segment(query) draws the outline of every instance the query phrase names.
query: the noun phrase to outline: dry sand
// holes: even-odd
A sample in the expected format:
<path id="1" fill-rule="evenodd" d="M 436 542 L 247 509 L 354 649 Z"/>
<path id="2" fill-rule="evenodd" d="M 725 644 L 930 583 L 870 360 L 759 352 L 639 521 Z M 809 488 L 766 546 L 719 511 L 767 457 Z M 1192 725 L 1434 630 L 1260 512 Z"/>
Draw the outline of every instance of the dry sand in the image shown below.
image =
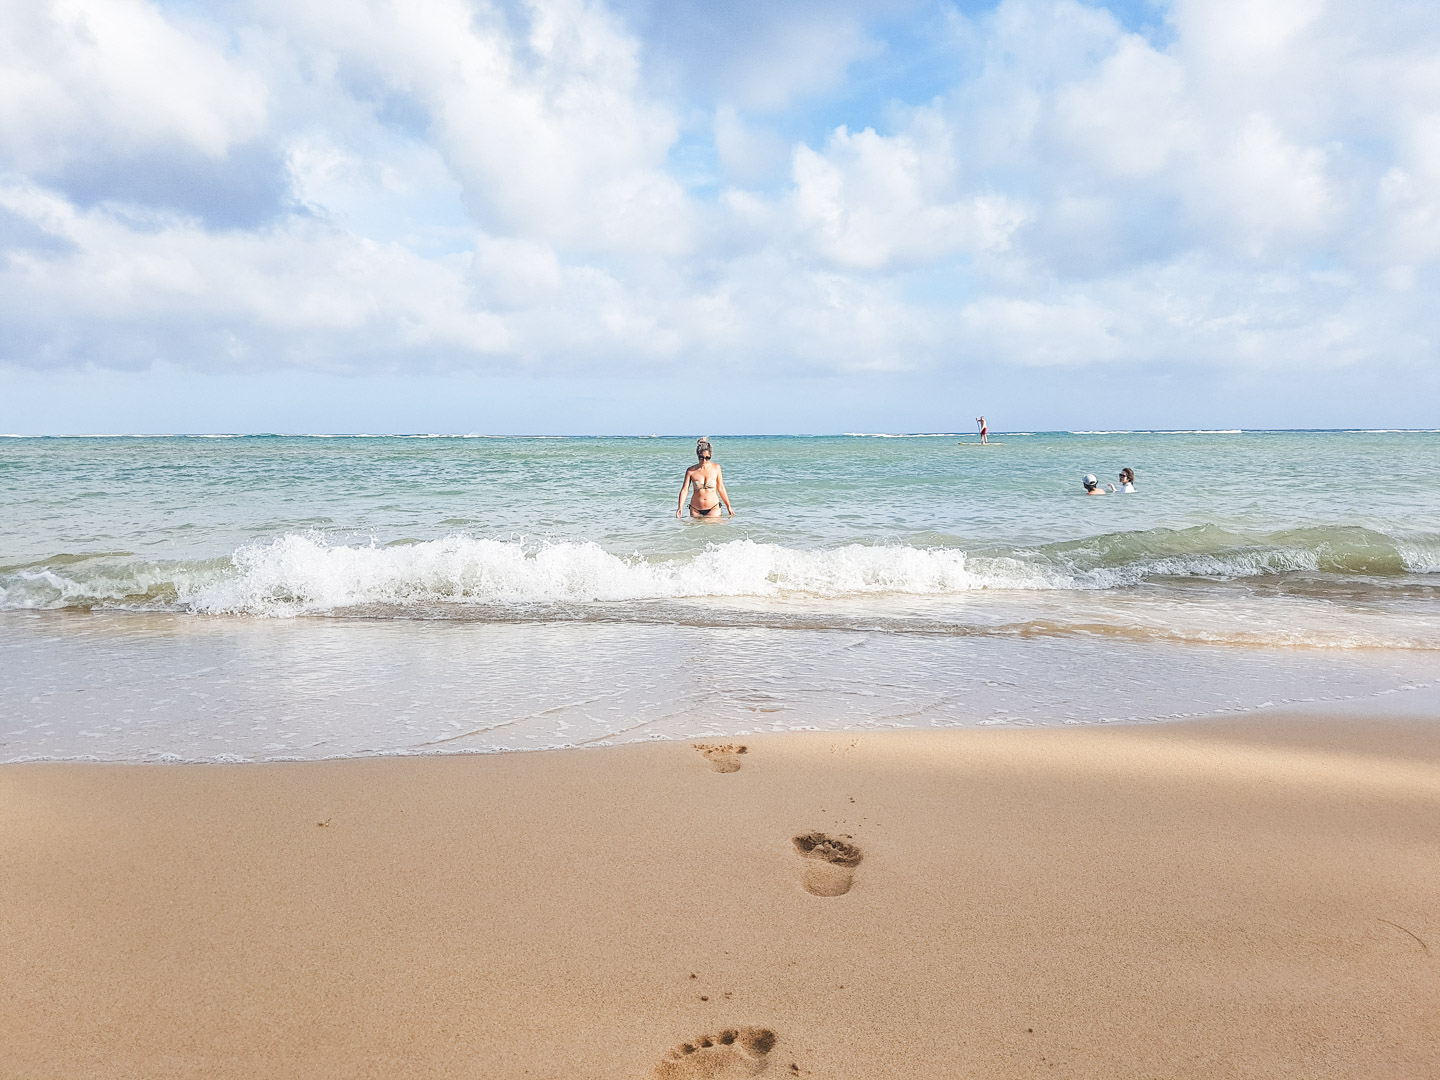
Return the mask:
<path id="1" fill-rule="evenodd" d="M 969 1077 L 1419 1078 L 1440 1076 L 1440 720 L 1278 718 L 1101 729 L 796 734 L 747 739 L 745 753 L 665 743 L 571 752 L 239 766 L 11 766 L 0 770 L 0 1073 L 4 1080 L 345 1077 L 585 1078 L 812 1077 L 856 1080 Z"/>

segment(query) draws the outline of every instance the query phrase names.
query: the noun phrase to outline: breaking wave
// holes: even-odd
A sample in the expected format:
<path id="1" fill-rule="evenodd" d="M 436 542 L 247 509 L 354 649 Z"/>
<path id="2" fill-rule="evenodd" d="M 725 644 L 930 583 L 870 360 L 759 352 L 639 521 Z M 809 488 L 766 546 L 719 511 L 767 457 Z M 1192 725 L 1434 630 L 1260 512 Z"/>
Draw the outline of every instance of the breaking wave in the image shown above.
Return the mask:
<path id="1" fill-rule="evenodd" d="M 1251 539 L 1212 526 L 1119 533 L 1036 547 L 968 551 L 958 547 L 850 544 L 816 551 L 742 540 L 712 545 L 695 554 L 616 555 L 589 541 L 540 542 L 453 535 L 432 541 L 357 546 L 332 543 L 316 534 L 290 534 L 242 547 L 225 560 L 156 562 L 121 553 L 61 555 L 23 565 L 0 567 L 0 609 L 108 608 L 286 616 L 379 606 L 391 609 L 461 605 L 511 607 L 715 598 L 862 598 L 876 596 L 939 596 L 989 590 L 1109 590 L 1168 580 L 1219 581 L 1301 575 L 1351 582 L 1440 573 L 1440 536 L 1394 537 L 1360 528 L 1300 529 Z"/>

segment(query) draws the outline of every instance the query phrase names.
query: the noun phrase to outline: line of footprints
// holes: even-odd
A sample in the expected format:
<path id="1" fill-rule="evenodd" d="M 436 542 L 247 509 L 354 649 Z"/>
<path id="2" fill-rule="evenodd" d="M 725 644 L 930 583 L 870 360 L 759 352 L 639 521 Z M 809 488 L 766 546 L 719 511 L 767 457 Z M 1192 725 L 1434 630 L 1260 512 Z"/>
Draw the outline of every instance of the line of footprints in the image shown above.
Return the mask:
<path id="1" fill-rule="evenodd" d="M 653 1071 L 654 1080 L 730 1080 L 741 1077 L 753 1077 L 768 1073 L 779 1036 L 768 1028 L 742 1027 L 721 1030 L 718 1034 L 705 1035 L 683 1043 L 671 1050 Z M 819 831 L 793 837 L 792 844 L 803 861 L 801 887 L 814 896 L 831 897 L 847 894 L 853 884 L 855 868 L 863 858 L 858 846 Z M 744 744 L 695 744 L 696 748 L 716 772 L 732 773 L 741 769 L 740 757 L 748 752 Z M 788 1067 L 790 1075 L 800 1075 L 799 1066 L 792 1062 Z"/>

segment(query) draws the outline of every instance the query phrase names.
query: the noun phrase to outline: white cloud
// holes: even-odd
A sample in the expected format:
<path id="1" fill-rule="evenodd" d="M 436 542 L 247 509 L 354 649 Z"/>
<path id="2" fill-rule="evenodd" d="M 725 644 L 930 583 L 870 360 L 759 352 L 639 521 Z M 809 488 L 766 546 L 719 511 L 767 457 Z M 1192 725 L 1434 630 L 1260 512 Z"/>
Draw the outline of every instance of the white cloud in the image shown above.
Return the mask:
<path id="1" fill-rule="evenodd" d="M 1149 177 L 1161 172 L 1178 154 L 1195 149 L 1194 121 L 1184 100 L 1185 70 L 1179 61 L 1153 49 L 1139 36 L 1127 35 L 1118 38 L 1114 51 L 1101 62 L 1095 74 L 1062 87 L 1056 97 L 1057 124 L 1072 152 L 1093 161 L 1109 174 L 1126 179 Z"/>
<path id="2" fill-rule="evenodd" d="M 956 163 L 949 130 L 939 116 L 924 109 L 915 115 L 907 133 L 881 137 L 872 128 L 853 134 L 842 126 L 832 134 L 823 154 L 802 145 L 795 150 L 793 166 L 794 190 L 786 211 L 822 256 L 842 266 L 870 271 L 899 262 L 931 261 L 959 253 L 1002 250 L 1026 215 L 1001 196 L 978 195 L 956 198 Z"/>
<path id="3" fill-rule="evenodd" d="M 537 0 L 523 5 L 519 29 L 497 6 L 453 0 L 413 0 L 408 4 L 339 2 L 310 4 L 293 17 L 287 6 L 270 14 L 279 31 L 292 35 L 304 52 L 334 50 L 345 63 L 371 72 L 392 90 L 412 95 L 425 110 L 437 147 L 462 185 L 471 214 L 486 230 L 540 238 L 577 250 L 635 251 L 682 254 L 691 242 L 689 211 L 680 185 L 664 170 L 677 125 L 665 108 L 647 98 L 639 82 L 638 45 L 601 4 L 588 0 Z"/>
<path id="4" fill-rule="evenodd" d="M 701 101 L 702 108 L 727 107 L 773 115 L 792 109 L 797 102 L 815 99 L 844 86 L 848 68 L 857 61 L 876 56 L 884 47 L 867 31 L 867 18 L 874 15 L 893 17 L 906 6 L 920 6 L 911 0 L 792 0 L 779 4 L 764 0 L 617 0 L 617 6 L 630 25 L 644 31 L 647 68 L 669 92 Z"/>
<path id="5" fill-rule="evenodd" d="M 713 121 L 713 134 L 717 155 L 724 171 L 733 182 L 742 185 L 763 185 L 784 168 L 792 153 L 792 148 L 779 134 L 759 124 L 749 122 L 734 106 L 724 105 L 716 109 Z"/>
<path id="6" fill-rule="evenodd" d="M 1413 263 L 1440 261 L 1440 112 L 1415 116 L 1407 126 L 1399 157 L 1400 162 L 1387 170 L 1377 183 L 1378 203 L 1386 228 L 1381 238 L 1385 253 L 1407 269 L 1397 280 L 1413 281 Z"/>
<path id="7" fill-rule="evenodd" d="M 405 139 L 373 138 L 362 146 L 344 145 L 323 131 L 307 131 L 289 139 L 284 153 L 290 196 L 315 216 L 321 217 L 358 236 L 382 242 L 397 242 L 420 252 L 452 252 L 469 250 L 473 245 L 475 230 L 463 208 L 461 188 L 447 170 L 442 156 L 429 145 Z"/>
<path id="8" fill-rule="evenodd" d="M 564 266 L 552 247 L 532 240 L 501 238 L 482 235 L 478 240 L 474 278 L 477 300 L 486 304 L 499 304 L 509 308 L 524 308 L 540 302 L 555 303 L 564 282 Z"/>
<path id="9" fill-rule="evenodd" d="M 1325 150 L 1317 147 L 1301 147 L 1288 142 L 1269 117 L 1257 113 L 1248 117 L 1227 148 L 1208 163 L 1195 162 L 1202 183 L 1191 188 L 1190 197 L 1197 216 L 1215 215 L 1234 231 L 1239 245 L 1250 254 L 1260 254 L 1269 238 L 1288 233 L 1306 240 L 1326 231 L 1335 208 L 1331 197 Z"/>
<path id="10" fill-rule="evenodd" d="M 1423 5 L 1401 2 L 1372 7 L 1284 0 L 1275 4 L 1179 3 L 1171 12 L 1172 41 L 1163 47 L 1126 32 L 1107 15 L 1066 0 L 1008 0 L 971 31 L 984 44 L 985 68 L 949 96 L 944 107 L 953 130 L 970 134 L 959 155 L 971 164 L 972 184 L 994 176 L 1007 196 L 1028 195 L 1037 225 L 1017 235 L 1014 250 L 1039 275 L 1076 273 L 1083 263 L 1082 242 L 1107 273 L 1114 259 L 1177 257 L 1187 251 L 1223 250 L 1246 262 L 1346 258 L 1364 264 L 1385 259 L 1390 219 L 1405 205 L 1422 235 L 1428 215 L 1417 187 L 1406 185 L 1419 167 L 1408 168 L 1429 111 L 1422 103 L 1440 89 L 1440 33 L 1417 20 Z M 1088 205 L 1094 212 L 1089 224 L 1075 220 L 1077 208 Z M 1402 169 L 1382 186 L 1381 177 L 1396 163 Z"/>
<path id="11" fill-rule="evenodd" d="M 784 5 L 777 5 L 778 18 L 773 15 L 765 35 L 736 57 L 729 70 L 725 88 L 729 102 L 763 112 L 776 112 L 790 105 L 796 99 L 817 94 L 841 84 L 849 64 L 874 53 L 876 46 L 856 21 L 828 5 L 785 12 Z"/>
<path id="12" fill-rule="evenodd" d="M 182 146 L 213 158 L 223 157 L 233 145 L 259 134 L 266 120 L 267 90 L 262 80 L 232 63 L 219 49 L 178 29 L 142 0 L 0 0 L 0 159 L 13 168 L 45 171 L 104 154 L 133 154 L 170 145 Z"/>
<path id="13" fill-rule="evenodd" d="M 0 273 L 0 313 L 11 334 L 24 340 L 44 339 L 47 328 L 84 327 L 87 333 L 57 335 L 59 343 L 76 336 L 81 355 L 54 357 L 63 361 L 131 364 L 159 359 L 208 367 L 239 361 L 266 364 L 300 359 L 334 367 L 373 362 L 391 349 L 397 354 L 473 355 L 500 352 L 507 346 L 507 331 L 500 319 L 470 306 L 464 263 L 420 258 L 401 246 L 358 239 L 324 223 L 297 219 L 282 228 L 260 232 L 209 233 L 192 220 L 156 218 L 141 222 L 122 220 L 102 209 L 81 210 L 42 188 L 14 182 L 0 185 L 0 207 L 33 224 L 62 245 L 61 251 L 12 251 Z M 106 354 L 106 341 L 133 340 L 147 353 Z M 238 344 L 208 355 L 188 353 L 195 345 L 224 339 Z M 33 358 L 11 354 L 3 359 L 24 364 Z"/>
<path id="14" fill-rule="evenodd" d="M 1280 65 L 1290 58 L 1287 54 L 1299 37 L 1319 22 L 1326 5 L 1323 0 L 1266 0 L 1260 4 L 1252 0 L 1180 0 L 1175 6 L 1174 19 L 1182 29 L 1187 50 L 1205 58 L 1206 65 L 1212 67 L 1233 67 L 1240 73 L 1253 72 L 1257 65 Z"/>
<path id="15" fill-rule="evenodd" d="M 699 361 L 727 371 L 925 371 L 966 363 L 1039 367 L 1120 365 L 1326 368 L 1425 357 L 1438 325 L 1424 300 L 1440 269 L 1440 34 L 1419 3 L 1176 3 L 1161 39 L 1129 33 L 1106 11 L 1070 0 L 1010 0 L 959 27 L 952 54 L 934 62 L 950 83 L 910 95 L 903 78 L 867 99 L 843 77 L 857 59 L 883 57 L 859 7 L 841 10 L 834 39 L 817 35 L 819 6 L 773 17 L 774 41 L 728 52 L 705 101 L 668 95 L 648 64 L 658 46 L 598 0 L 241 0 L 231 23 L 180 23 L 140 0 L 62 0 L 39 6 L 0 0 L 0 219 L 0 345 L 12 363 L 135 363 L 158 357 L 199 367 L 271 363 L 321 367 L 472 365 L 487 370 L 636 372 Z M 221 225 L 106 185 L 108 173 L 176 146 L 219 161 L 246 143 L 274 156 L 284 197 L 260 225 Z M 671 158 L 679 146 L 726 186 L 688 190 Z M 89 162 L 90 195 L 51 174 Z M 794 103 L 834 90 L 815 111 Z"/>
<path id="16" fill-rule="evenodd" d="M 990 360 L 1003 356 L 1023 366 L 1091 364 L 1117 358 L 1127 349 L 1114 328 L 1115 313 L 1095 298 L 1082 296 L 1051 302 L 1014 298 L 988 297 L 966 306 L 959 314 L 959 341 L 966 350 Z"/>

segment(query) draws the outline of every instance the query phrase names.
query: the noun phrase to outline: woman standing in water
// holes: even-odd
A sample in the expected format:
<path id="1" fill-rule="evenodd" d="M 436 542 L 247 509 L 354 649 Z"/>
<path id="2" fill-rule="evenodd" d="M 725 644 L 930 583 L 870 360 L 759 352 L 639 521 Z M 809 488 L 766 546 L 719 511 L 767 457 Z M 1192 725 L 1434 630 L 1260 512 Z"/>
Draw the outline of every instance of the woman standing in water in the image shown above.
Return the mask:
<path id="1" fill-rule="evenodd" d="M 719 518 L 721 502 L 732 518 L 734 514 L 726 491 L 720 466 L 712 460 L 712 447 L 708 438 L 701 438 L 696 445 L 698 463 L 688 468 L 683 481 L 676 513 L 677 518 L 682 516 L 687 491 L 693 486 L 693 493 L 689 504 L 691 516 L 695 518 Z"/>

